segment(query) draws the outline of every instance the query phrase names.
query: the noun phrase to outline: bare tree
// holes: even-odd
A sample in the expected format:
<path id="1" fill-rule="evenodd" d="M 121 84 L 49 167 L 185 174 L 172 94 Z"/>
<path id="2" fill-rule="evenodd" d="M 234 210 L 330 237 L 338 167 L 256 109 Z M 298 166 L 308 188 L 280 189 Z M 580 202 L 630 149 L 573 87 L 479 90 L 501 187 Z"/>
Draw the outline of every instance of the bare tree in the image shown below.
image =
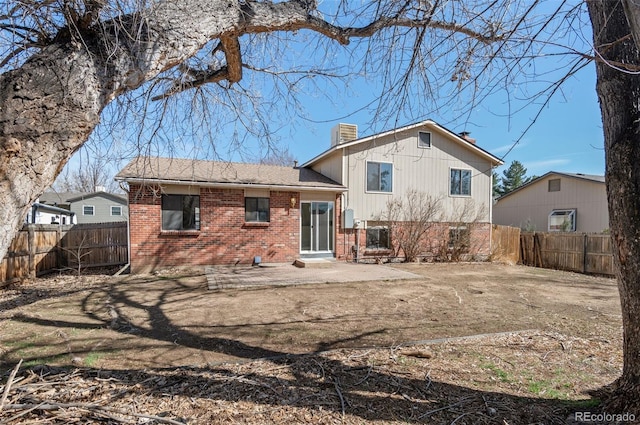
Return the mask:
<path id="1" fill-rule="evenodd" d="M 488 214 L 488 209 L 485 203 L 477 203 L 472 199 L 462 199 L 454 208 L 448 220 L 449 229 L 446 235 L 441 235 L 438 257 L 439 260 L 456 262 L 470 258 L 470 253 L 476 253 L 481 251 L 486 240 L 473 239 L 473 234 L 475 227 L 482 224 Z"/>
<path id="2" fill-rule="evenodd" d="M 303 77 L 350 73 L 380 77 L 380 98 L 373 108 L 381 127 L 414 111 L 433 112 L 434 104 L 447 110 L 452 120 L 464 120 L 471 108 L 498 91 L 518 91 L 513 97 L 544 106 L 566 79 L 594 60 L 597 64 L 598 88 L 603 120 L 610 219 L 623 313 L 625 361 L 622 375 L 612 388 L 608 406 L 640 413 L 640 188 L 640 146 L 637 142 L 640 129 L 640 55 L 640 3 L 627 0 L 593 0 L 575 2 L 458 1 L 386 0 L 374 2 L 324 2 L 322 11 L 314 0 L 265 1 L 249 0 L 143 0 L 65 1 L 7 0 L 0 2 L 0 193 L 3 201 L 0 210 L 0 258 L 4 255 L 31 203 L 52 183 L 72 154 L 80 148 L 93 131 L 109 133 L 109 127 L 97 127 L 105 107 L 107 124 L 140 120 L 140 139 L 167 140 L 167 146 L 181 142 L 171 132 L 161 133 L 158 122 L 178 109 L 206 124 L 215 120 L 229 122 L 236 132 L 235 147 L 242 149 L 245 134 L 269 136 L 268 111 L 280 106 L 292 116 L 299 116 L 295 94 L 305 83 L 313 88 L 314 80 Z M 297 42 L 311 62 L 285 69 L 275 65 L 292 54 L 291 45 Z M 537 73 L 536 63 L 545 57 L 564 63 L 561 72 Z M 249 88 L 252 81 L 260 86 L 260 76 L 272 77 L 273 89 L 267 96 Z M 336 48 L 350 45 L 345 64 L 337 61 Z M 124 96 L 132 103 L 129 109 L 108 106 Z M 130 148 L 147 152 L 146 140 L 133 140 Z M 592 26 L 593 44 L 582 32 Z M 223 112 L 235 111 L 234 119 Z"/>
<path id="3" fill-rule="evenodd" d="M 386 211 L 375 220 L 385 223 L 388 229 L 390 242 L 393 248 L 393 256 L 397 257 L 402 256 L 406 262 L 414 262 L 425 252 L 426 240 L 435 222 L 439 221 L 442 214 L 441 197 L 433 196 L 413 189 L 407 191 L 403 197 L 397 197 L 388 201 Z"/>
<path id="4" fill-rule="evenodd" d="M 139 134 L 143 137 L 169 138 L 154 123 L 172 114 L 170 106 L 178 104 L 188 117 L 201 117 L 202 122 L 231 120 L 221 109 L 235 111 L 232 125 L 238 127 L 236 133 L 268 134 L 266 112 L 270 106 L 296 104 L 294 95 L 305 75 L 336 75 L 346 69 L 355 73 L 379 73 L 399 77 L 385 82 L 382 93 L 397 93 L 396 101 L 412 98 L 412 82 L 417 90 L 428 89 L 420 98 L 434 89 L 433 72 L 439 68 L 465 82 L 475 56 L 490 57 L 493 53 L 492 43 L 508 44 L 517 19 L 510 11 L 503 24 L 492 18 L 489 9 L 482 13 L 460 4 L 440 5 L 422 1 L 346 2 L 327 2 L 328 11 L 320 11 L 315 1 L 166 0 L 160 1 L 133 0 L 46 2 L 24 0 L 1 2 L 2 57 L 0 83 L 0 143 L 0 191 L 4 200 L 1 210 L 0 257 L 4 254 L 29 205 L 52 183 L 67 161 L 83 144 L 98 125 L 102 112 L 115 99 L 126 97 L 139 109 L 129 107 L 126 113 L 110 107 L 107 119 L 114 125 L 150 115 L 151 122 L 142 122 Z M 283 57 L 291 57 L 291 34 L 300 34 L 308 54 L 318 64 L 284 69 L 279 66 Z M 253 81 L 261 76 L 273 77 L 274 91 L 267 96 L 244 86 L 241 81 Z M 351 63 L 334 63 L 335 47 L 351 44 Z M 451 39 L 461 58 L 452 64 L 444 58 L 453 50 L 442 41 Z M 421 67 L 429 57 L 434 58 L 441 55 L 439 66 L 427 70 Z M 146 153 L 149 147 L 140 139 L 130 145 Z M 391 98 L 381 100 L 394 110 Z M 391 69 L 392 64 L 401 64 L 401 69 Z M 514 39 L 514 45 L 527 45 Z M 242 135 L 236 147 L 242 148 Z"/>
<path id="5" fill-rule="evenodd" d="M 297 164 L 297 160 L 295 156 L 291 154 L 288 148 L 280 149 L 273 148 L 269 154 L 263 158 L 258 161 L 262 164 L 270 165 L 293 166 Z"/>
<path id="6" fill-rule="evenodd" d="M 113 193 L 119 190 L 118 186 L 114 180 L 114 176 L 105 160 L 100 157 L 93 157 L 81 162 L 77 168 L 71 169 L 67 166 L 57 178 L 53 185 L 53 189 L 59 192 L 92 192 L 97 190 L 97 188 L 104 188 L 105 191 Z"/>

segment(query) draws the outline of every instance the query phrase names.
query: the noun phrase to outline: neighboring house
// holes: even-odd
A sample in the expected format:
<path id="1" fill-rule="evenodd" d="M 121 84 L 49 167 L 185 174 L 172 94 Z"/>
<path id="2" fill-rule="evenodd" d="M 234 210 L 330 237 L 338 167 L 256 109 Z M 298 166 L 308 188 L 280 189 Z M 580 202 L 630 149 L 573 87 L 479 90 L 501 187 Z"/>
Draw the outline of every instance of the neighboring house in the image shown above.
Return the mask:
<path id="1" fill-rule="evenodd" d="M 493 208 L 493 223 L 518 227 L 528 231 L 575 232 L 598 233 L 609 229 L 609 220 L 607 200 L 604 176 L 555 172 L 551 171 L 538 178 L 499 198 Z"/>
<path id="2" fill-rule="evenodd" d="M 76 224 L 75 217 L 75 213 L 63 208 L 44 204 L 36 201 L 32 206 L 26 218 L 25 222 L 31 224 L 58 224 L 65 225 Z"/>
<path id="3" fill-rule="evenodd" d="M 100 191 L 86 193 L 70 192 L 59 192 L 47 191 L 39 199 L 40 203 L 52 206 L 56 206 L 70 211 L 75 214 L 75 219 L 74 224 L 94 223 L 117 222 L 127 221 L 128 215 L 127 196 Z"/>
<path id="4" fill-rule="evenodd" d="M 441 244 L 466 232 L 468 240 L 475 242 L 473 256 L 488 256 L 490 252 L 492 168 L 503 161 L 480 148 L 466 135 L 458 135 L 429 120 L 372 136 L 357 139 L 356 126 L 342 124 L 334 128 L 331 148 L 299 167 L 290 167 L 147 157 L 139 157 L 130 162 L 115 178 L 129 184 L 130 255 L 132 272 L 175 265 L 251 264 L 258 258 L 264 262 L 291 262 L 300 257 L 327 257 L 342 260 L 372 256 L 388 255 L 391 241 L 380 218 L 390 200 L 404 196 L 410 190 L 422 191 L 442 200 L 437 233 Z M 477 210 L 473 226 L 462 226 L 456 215 L 469 206 Z"/>

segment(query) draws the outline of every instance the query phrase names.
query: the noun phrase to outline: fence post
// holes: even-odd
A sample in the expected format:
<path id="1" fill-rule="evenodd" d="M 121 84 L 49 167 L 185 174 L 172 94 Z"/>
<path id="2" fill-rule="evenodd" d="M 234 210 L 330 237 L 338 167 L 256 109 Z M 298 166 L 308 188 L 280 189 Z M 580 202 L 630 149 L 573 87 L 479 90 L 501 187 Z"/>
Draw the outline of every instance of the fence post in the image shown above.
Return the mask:
<path id="1" fill-rule="evenodd" d="M 587 235 L 586 232 L 583 236 L 583 273 L 585 273 L 586 275 L 587 269 L 587 250 L 588 242 Z"/>
<path id="2" fill-rule="evenodd" d="M 29 278 L 36 278 L 36 266 L 35 259 L 37 248 L 35 242 L 35 230 L 33 225 L 28 225 L 28 262 Z"/>
<path id="3" fill-rule="evenodd" d="M 63 258 L 62 235 L 62 226 L 58 226 L 56 230 L 56 268 L 61 269 L 62 269 L 63 265 Z"/>

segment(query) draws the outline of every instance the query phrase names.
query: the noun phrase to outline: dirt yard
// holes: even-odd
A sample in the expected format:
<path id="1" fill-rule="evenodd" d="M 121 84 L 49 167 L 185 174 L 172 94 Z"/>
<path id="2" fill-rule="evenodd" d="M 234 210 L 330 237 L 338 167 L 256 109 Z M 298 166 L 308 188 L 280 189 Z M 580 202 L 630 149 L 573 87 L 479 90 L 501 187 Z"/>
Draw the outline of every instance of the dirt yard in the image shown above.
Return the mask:
<path id="1" fill-rule="evenodd" d="M 613 381 L 621 369 L 621 317 L 617 291 L 614 280 L 549 270 L 489 264 L 416 264 L 393 266 L 421 275 L 423 279 L 377 282 L 335 283 L 209 291 L 202 272 L 117 278 L 105 276 L 51 277 L 0 291 L 0 372 L 3 385 L 18 361 L 24 361 L 0 414 L 0 422 L 20 423 L 36 419 L 62 424 L 73 418 L 98 422 L 106 418 L 125 423 L 394 423 L 417 422 L 450 423 L 564 423 L 575 411 L 596 410 L 598 402 L 586 393 Z M 51 409 L 36 406 L 45 401 Z M 51 391 L 40 397 L 41 388 Z"/>

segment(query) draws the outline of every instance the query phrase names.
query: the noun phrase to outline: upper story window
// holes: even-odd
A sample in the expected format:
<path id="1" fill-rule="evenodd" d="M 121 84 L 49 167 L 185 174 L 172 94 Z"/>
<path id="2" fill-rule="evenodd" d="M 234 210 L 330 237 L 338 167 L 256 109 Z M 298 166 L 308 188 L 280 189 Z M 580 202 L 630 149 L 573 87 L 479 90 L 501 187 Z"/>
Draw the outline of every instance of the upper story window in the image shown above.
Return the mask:
<path id="1" fill-rule="evenodd" d="M 550 179 L 552 180 L 548 180 L 548 192 L 556 192 L 561 190 L 561 179 Z"/>
<path id="2" fill-rule="evenodd" d="M 422 131 L 418 133 L 418 147 L 421 148 L 430 148 L 431 146 L 431 133 L 429 132 L 422 132 Z"/>
<path id="3" fill-rule="evenodd" d="M 245 222 L 270 222 L 270 199 L 266 197 L 245 197 Z"/>
<path id="4" fill-rule="evenodd" d="M 367 162 L 367 183 L 366 190 L 373 192 L 392 192 L 393 165 L 392 163 L 372 162 Z"/>
<path id="5" fill-rule="evenodd" d="M 165 195 L 162 195 L 162 230 L 200 230 L 200 215 L 199 196 L 195 195 Z"/>
<path id="6" fill-rule="evenodd" d="M 94 216 L 95 214 L 95 207 L 92 205 L 83 205 L 83 215 L 88 216 Z"/>
<path id="7" fill-rule="evenodd" d="M 122 216 L 122 206 L 111 206 L 111 216 Z"/>
<path id="8" fill-rule="evenodd" d="M 450 195 L 467 196 L 471 196 L 471 170 L 457 169 L 450 169 Z"/>

